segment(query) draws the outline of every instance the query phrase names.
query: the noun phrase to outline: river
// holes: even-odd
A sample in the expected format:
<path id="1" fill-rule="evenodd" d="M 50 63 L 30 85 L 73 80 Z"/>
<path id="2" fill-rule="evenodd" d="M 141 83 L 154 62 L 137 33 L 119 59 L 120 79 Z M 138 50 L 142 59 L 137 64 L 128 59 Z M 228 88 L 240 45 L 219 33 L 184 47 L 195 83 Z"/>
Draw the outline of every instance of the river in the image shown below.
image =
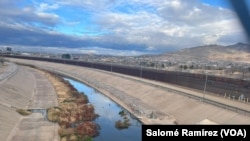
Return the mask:
<path id="1" fill-rule="evenodd" d="M 88 96 L 89 102 L 94 105 L 95 109 L 95 111 L 99 116 L 95 121 L 100 127 L 99 135 L 93 139 L 95 140 L 93 141 L 141 141 L 141 122 L 137 120 L 134 116 L 130 114 L 123 108 L 109 98 L 104 95 L 100 93 L 96 90 L 80 82 L 71 79 L 65 78 L 64 79 L 69 81 L 79 92 L 83 92 L 84 94 Z M 122 122 L 123 118 L 120 114 L 118 113 L 124 110 L 126 114 L 127 112 L 127 116 L 131 125 L 126 129 L 117 129 L 115 126 L 116 121 L 121 120 Z"/>

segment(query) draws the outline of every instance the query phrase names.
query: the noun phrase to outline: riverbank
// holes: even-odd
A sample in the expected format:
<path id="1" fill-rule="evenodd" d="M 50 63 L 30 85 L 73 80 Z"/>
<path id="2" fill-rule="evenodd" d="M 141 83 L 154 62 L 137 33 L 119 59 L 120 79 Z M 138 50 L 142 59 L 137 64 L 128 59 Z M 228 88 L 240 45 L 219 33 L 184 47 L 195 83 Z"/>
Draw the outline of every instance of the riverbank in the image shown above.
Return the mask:
<path id="1" fill-rule="evenodd" d="M 55 90 L 58 98 L 59 105 L 56 107 L 52 107 L 47 109 L 47 116 L 50 122 L 57 122 L 61 128 L 57 131 L 61 139 L 61 141 L 88 140 L 98 135 L 98 125 L 93 122 L 93 121 L 97 116 L 94 111 L 94 109 L 93 105 L 88 103 L 88 98 L 83 93 L 79 93 L 71 84 L 62 78 L 57 76 L 58 75 L 43 70 L 43 74 L 47 77 L 54 87 Z"/>
<path id="2" fill-rule="evenodd" d="M 112 87 L 105 85 L 105 83 L 97 82 L 93 80 L 89 79 L 84 79 L 76 75 L 76 76 L 69 74 L 71 73 L 67 73 L 65 74 L 60 71 L 58 72 L 54 72 L 64 77 L 67 77 L 83 83 L 89 86 L 98 91 L 104 95 L 108 97 L 113 101 L 125 109 L 143 124 L 147 125 L 160 124 L 176 125 L 178 123 L 174 117 L 168 114 L 161 112 L 157 109 L 148 105 L 149 104 L 144 103 L 137 98 L 131 95 L 127 95 L 127 94 Z M 89 75 L 90 78 L 93 75 Z M 124 87 L 128 87 L 125 84 Z M 104 80 L 108 80 L 107 78 Z"/>
<path id="3" fill-rule="evenodd" d="M 58 96 L 59 103 L 60 103 L 67 98 L 69 98 L 68 94 L 68 89 L 65 87 L 63 87 L 64 84 L 60 82 L 58 75 L 70 78 L 76 80 L 85 84 L 95 89 L 101 93 L 108 97 L 126 110 L 135 117 L 143 124 L 148 124 L 146 125 L 155 124 L 168 124 L 173 125 L 178 124 L 175 118 L 172 116 L 168 114 L 161 112 L 157 109 L 156 109 L 141 101 L 138 101 L 138 98 L 134 97 L 135 96 L 127 95 L 126 93 L 115 90 L 117 89 L 111 88 L 107 88 L 104 83 L 100 84 L 100 82 L 94 82 L 94 83 L 89 79 L 80 79 L 80 77 L 73 76 L 68 73 L 67 74 L 56 71 L 56 72 L 50 70 L 44 69 L 42 69 L 46 72 L 45 74 L 54 86 L 56 92 Z M 21 65 L 27 65 L 22 63 L 21 63 Z M 53 73 L 51 72 L 55 73 L 53 75 L 49 75 Z M 31 67 L 36 67 L 32 65 L 31 65 Z M 56 76 L 56 80 L 54 77 L 52 76 Z M 37 69 L 41 69 L 40 67 Z"/>
<path id="4" fill-rule="evenodd" d="M 106 141 L 104 140 L 113 141 L 127 141 L 128 139 L 134 141 L 140 141 L 141 139 L 141 122 L 138 120 L 126 110 L 115 102 L 97 90 L 81 82 L 66 77 L 65 80 L 67 80 L 80 92 L 84 92 L 88 97 L 90 103 L 92 103 L 95 108 L 96 113 L 100 116 L 94 121 L 100 126 L 99 134 L 100 133 L 97 137 L 94 138 L 95 141 Z M 117 122 L 121 123 L 124 125 L 119 125 L 117 126 Z M 130 125 L 125 125 L 125 124 L 129 124 Z"/>
<path id="5" fill-rule="evenodd" d="M 58 128 L 58 124 L 47 121 L 42 111 L 47 111 L 44 109 L 57 105 L 57 99 L 53 87 L 46 77 L 38 71 L 29 67 L 26 67 L 17 65 L 17 70 L 12 77 L 5 79 L 3 83 L 0 84 L 0 103 L 3 104 L 0 109 L 0 129 L 1 135 L 0 133 L 1 140 L 10 141 L 29 141 L 34 140 L 40 141 L 49 140 L 58 141 L 59 139 L 57 133 Z M 32 113 L 27 114 L 19 114 L 20 109 L 24 109 L 28 111 L 32 111 Z"/>
<path id="6" fill-rule="evenodd" d="M 120 102 L 123 108 L 129 109 L 128 111 L 135 113 L 136 117 L 137 117 L 146 124 L 196 124 L 206 119 L 213 121 L 218 124 L 245 124 L 250 123 L 249 115 L 229 109 L 224 108 L 201 101 L 204 94 L 198 91 L 195 91 L 174 85 L 167 84 L 150 80 L 133 77 L 110 72 L 77 66 L 38 61 L 17 59 L 10 59 L 11 61 L 34 65 L 41 68 L 58 73 L 62 73 L 66 76 L 69 76 L 94 88 L 111 98 L 118 99 L 113 101 Z M 248 104 L 210 94 L 206 94 L 205 98 L 216 102 L 240 108 L 249 111 L 250 107 Z M 191 96 L 200 97 L 201 99 L 195 99 Z M 182 95 L 181 92 L 187 93 L 189 95 Z"/>

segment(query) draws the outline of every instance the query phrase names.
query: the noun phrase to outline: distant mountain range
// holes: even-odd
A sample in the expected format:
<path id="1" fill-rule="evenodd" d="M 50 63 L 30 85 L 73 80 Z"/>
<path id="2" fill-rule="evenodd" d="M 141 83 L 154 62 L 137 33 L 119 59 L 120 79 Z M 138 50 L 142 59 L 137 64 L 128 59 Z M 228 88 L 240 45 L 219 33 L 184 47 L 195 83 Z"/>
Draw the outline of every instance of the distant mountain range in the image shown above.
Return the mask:
<path id="1" fill-rule="evenodd" d="M 170 56 L 168 55 L 174 56 L 172 55 L 178 56 L 182 56 L 186 58 L 188 57 L 198 59 L 204 59 L 214 61 L 220 61 L 218 60 L 225 61 L 239 62 L 246 63 L 250 63 L 250 44 L 238 43 L 236 44 L 227 46 L 215 45 L 198 46 L 198 47 L 187 48 L 171 53 L 165 53 L 161 55 L 164 56 Z"/>

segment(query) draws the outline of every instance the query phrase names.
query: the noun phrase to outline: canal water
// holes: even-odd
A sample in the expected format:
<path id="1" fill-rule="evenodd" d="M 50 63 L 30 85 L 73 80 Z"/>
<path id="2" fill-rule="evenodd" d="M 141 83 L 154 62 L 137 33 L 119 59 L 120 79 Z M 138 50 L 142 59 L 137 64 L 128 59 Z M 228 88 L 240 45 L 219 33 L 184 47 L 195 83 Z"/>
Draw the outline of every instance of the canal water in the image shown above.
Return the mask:
<path id="1" fill-rule="evenodd" d="M 99 133 L 100 133 L 96 138 L 95 136 L 94 141 L 141 141 L 141 123 L 134 116 L 130 114 L 116 103 L 104 95 L 100 93 L 94 89 L 80 82 L 71 79 L 65 78 L 63 79 L 68 80 L 71 84 L 73 86 L 80 92 L 86 93 L 84 94 L 88 96 L 88 98 L 90 103 L 94 105 L 95 109 L 95 114 L 96 112 L 99 116 L 95 121 L 100 127 Z M 124 110 L 127 114 L 127 116 L 131 125 L 126 129 L 117 129 L 115 126 L 116 121 L 120 120 L 123 121 L 123 117 L 118 113 Z"/>

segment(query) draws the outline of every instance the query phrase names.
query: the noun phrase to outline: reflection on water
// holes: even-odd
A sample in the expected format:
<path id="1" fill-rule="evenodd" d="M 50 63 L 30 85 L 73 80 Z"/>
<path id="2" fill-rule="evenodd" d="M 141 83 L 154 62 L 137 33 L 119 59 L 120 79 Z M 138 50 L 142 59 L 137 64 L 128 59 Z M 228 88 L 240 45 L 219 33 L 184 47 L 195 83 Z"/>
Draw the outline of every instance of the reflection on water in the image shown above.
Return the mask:
<path id="1" fill-rule="evenodd" d="M 141 123 L 132 116 L 132 115 L 128 116 L 130 121 L 131 125 L 128 129 L 120 129 L 120 130 L 115 127 L 115 122 L 119 120 L 123 120 L 123 119 L 119 114 L 120 111 L 124 110 L 123 108 L 118 105 L 110 99 L 102 94 L 98 92 L 94 89 L 80 82 L 73 80 L 65 78 L 65 80 L 67 80 L 80 92 L 84 92 L 88 97 L 90 103 L 94 105 L 95 109 L 95 112 L 101 117 L 98 117 L 95 121 L 96 123 L 100 125 L 101 129 L 100 130 L 100 135 L 93 140 L 98 141 L 141 141 Z"/>

